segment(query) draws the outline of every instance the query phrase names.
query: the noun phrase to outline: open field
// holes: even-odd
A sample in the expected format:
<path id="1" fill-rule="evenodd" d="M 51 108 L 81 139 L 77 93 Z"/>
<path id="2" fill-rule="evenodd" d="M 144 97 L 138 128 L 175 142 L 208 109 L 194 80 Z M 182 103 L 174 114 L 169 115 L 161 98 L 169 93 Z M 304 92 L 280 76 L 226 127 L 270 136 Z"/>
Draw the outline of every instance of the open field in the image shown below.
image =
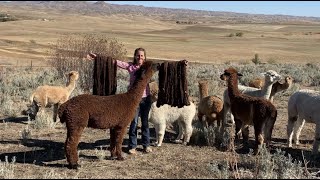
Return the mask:
<path id="1" fill-rule="evenodd" d="M 273 155 L 278 148 L 290 155 L 295 159 L 303 162 L 305 157 L 307 170 L 314 175 L 320 172 L 319 155 L 314 158 L 310 156 L 314 137 L 315 125 L 306 123 L 300 135 L 301 144 L 292 148 L 286 147 L 287 102 L 291 94 L 299 88 L 309 88 L 319 90 L 320 78 L 320 65 L 315 63 L 320 59 L 320 24 L 256 24 L 220 23 L 178 24 L 174 21 L 163 21 L 158 18 L 139 15 L 127 15 L 92 16 L 66 12 L 62 13 L 50 9 L 34 11 L 28 7 L 12 7 L 0 5 L 1 12 L 9 13 L 23 19 L 18 21 L 0 22 L 0 65 L 24 66 L 32 64 L 36 66 L 44 66 L 48 55 L 48 51 L 56 42 L 58 38 L 76 33 L 103 34 L 116 38 L 125 45 L 129 58 L 136 47 L 146 47 L 148 58 L 181 60 L 186 59 L 190 61 L 188 76 L 188 82 L 190 94 L 194 98 L 194 102 L 198 104 L 198 80 L 205 79 L 210 81 L 209 94 L 214 94 L 221 97 L 226 87 L 219 79 L 220 73 L 229 66 L 235 66 L 244 73 L 243 82 L 269 69 L 274 69 L 282 75 L 292 75 L 296 80 L 294 88 L 276 95 L 274 103 L 278 111 L 278 115 L 273 132 L 271 148 Z M 162 147 L 153 147 L 153 152 L 147 155 L 140 151 L 134 156 L 126 154 L 127 134 L 123 144 L 123 152 L 126 161 L 117 161 L 109 160 L 110 152 L 106 150 L 110 146 L 109 137 L 109 130 L 86 129 L 82 135 L 79 150 L 81 168 L 77 171 L 67 169 L 63 147 L 66 136 L 65 124 L 58 123 L 37 127 L 24 116 L 19 114 L 29 102 L 28 98 L 34 88 L 43 84 L 57 84 L 62 85 L 66 82 L 48 67 L 37 69 L 18 67 L 1 67 L 0 76 L 0 161 L 0 178 L 44 178 L 133 178 L 182 178 L 236 178 L 236 174 L 226 175 L 217 173 L 212 166 L 220 166 L 219 173 L 235 172 L 221 169 L 222 163 L 238 161 L 238 167 L 246 169 L 240 177 L 255 178 L 255 163 L 256 158 L 243 149 L 241 144 L 236 144 L 235 149 L 236 153 L 224 151 L 215 146 L 202 145 L 193 135 L 190 145 L 186 146 L 170 142 L 177 134 L 172 129 L 168 129 Z M 266 63 L 255 66 L 250 60 L 257 54 Z M 294 178 L 299 176 L 288 168 L 288 172 L 277 172 L 288 177 Z M 250 128 L 250 147 L 253 148 L 254 138 L 253 128 Z M 84 91 L 78 85 L 72 96 L 80 94 Z M 154 128 L 150 124 L 151 142 L 155 140 Z M 244 35 L 241 37 L 227 37 L 240 32 Z M 51 121 L 51 115 L 49 110 L 49 115 L 40 118 Z M 119 79 L 119 82 L 127 82 L 129 79 Z M 117 85 L 126 88 L 126 83 Z M 119 76 L 128 78 L 128 74 Z M 8 163 L 4 162 L 8 156 Z M 195 118 L 195 127 L 198 119 Z"/>
<path id="2" fill-rule="evenodd" d="M 125 45 L 128 53 L 127 55 L 131 57 L 134 49 L 138 47 L 144 47 L 148 50 L 148 58 L 179 59 L 186 59 L 193 62 L 222 63 L 230 61 L 239 62 L 250 61 L 256 52 L 264 62 L 272 60 L 281 63 L 297 63 L 316 62 L 320 56 L 320 24 L 314 24 L 299 25 L 289 24 L 238 24 L 216 23 L 203 23 L 189 25 L 181 24 L 176 24 L 175 21 L 162 21 L 157 18 L 135 15 L 129 15 L 91 16 L 78 14 L 64 13 L 59 13 L 52 10 L 39 10 L 31 12 L 30 8 L 15 8 L 2 6 L 0 11 L 25 19 L 17 21 L 2 22 L 0 28 L 0 64 L 29 64 L 32 59 L 34 65 L 41 64 L 46 57 L 48 49 L 62 36 L 75 33 L 104 34 L 108 36 L 116 38 Z M 244 35 L 241 37 L 228 37 L 231 33 L 235 34 L 240 32 Z"/>

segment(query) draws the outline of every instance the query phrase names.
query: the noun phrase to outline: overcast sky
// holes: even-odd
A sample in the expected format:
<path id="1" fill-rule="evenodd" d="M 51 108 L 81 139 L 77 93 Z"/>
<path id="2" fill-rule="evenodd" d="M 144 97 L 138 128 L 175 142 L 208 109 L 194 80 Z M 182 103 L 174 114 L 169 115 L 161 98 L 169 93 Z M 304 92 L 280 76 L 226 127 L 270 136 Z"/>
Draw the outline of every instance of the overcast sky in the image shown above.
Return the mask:
<path id="1" fill-rule="evenodd" d="M 138 5 L 142 5 L 148 7 L 157 7 L 172 8 L 193 9 L 198 10 L 221 11 L 226 11 L 243 13 L 258 14 L 286 15 L 303 16 L 307 16 L 320 17 L 320 1 L 105 1 L 111 4 L 117 4 Z"/>

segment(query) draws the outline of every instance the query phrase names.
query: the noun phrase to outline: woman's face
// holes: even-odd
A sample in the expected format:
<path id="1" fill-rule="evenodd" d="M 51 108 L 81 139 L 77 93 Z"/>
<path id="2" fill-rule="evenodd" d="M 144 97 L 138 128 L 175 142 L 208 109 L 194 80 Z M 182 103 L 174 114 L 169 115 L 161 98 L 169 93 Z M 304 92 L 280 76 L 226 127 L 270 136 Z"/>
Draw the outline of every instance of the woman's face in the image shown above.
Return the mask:
<path id="1" fill-rule="evenodd" d="M 145 59 L 145 55 L 144 51 L 138 51 L 135 58 L 136 58 L 138 65 L 142 65 L 144 63 Z"/>

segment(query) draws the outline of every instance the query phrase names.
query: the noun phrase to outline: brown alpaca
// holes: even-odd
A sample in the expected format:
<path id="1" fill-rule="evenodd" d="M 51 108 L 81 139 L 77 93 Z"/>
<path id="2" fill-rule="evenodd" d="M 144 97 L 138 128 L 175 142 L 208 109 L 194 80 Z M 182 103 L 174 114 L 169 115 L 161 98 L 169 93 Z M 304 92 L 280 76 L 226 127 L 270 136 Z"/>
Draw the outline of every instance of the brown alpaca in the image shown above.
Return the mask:
<path id="1" fill-rule="evenodd" d="M 223 117 L 223 103 L 222 99 L 217 96 L 209 96 L 208 93 L 208 81 L 204 80 L 202 80 L 197 83 L 199 83 L 200 101 L 198 105 L 198 117 L 199 121 L 203 122 L 203 117 L 204 115 L 206 119 L 205 124 L 206 127 L 211 126 L 213 126 L 215 121 L 217 121 L 217 124 L 219 128 Z"/>
<path id="2" fill-rule="evenodd" d="M 264 79 L 262 78 L 257 78 L 252 80 L 251 80 L 248 85 L 250 87 L 259 88 L 257 89 L 262 89 L 262 88 L 264 85 Z"/>
<path id="3" fill-rule="evenodd" d="M 272 102 L 273 102 L 274 97 L 276 93 L 282 91 L 286 90 L 291 87 L 291 86 L 293 83 L 293 78 L 290 76 L 286 76 L 284 82 L 281 82 L 277 81 L 277 82 L 273 84 L 272 89 L 269 100 Z"/>
<path id="4" fill-rule="evenodd" d="M 36 115 L 37 115 L 38 111 L 43 112 L 45 107 L 49 107 L 52 105 L 54 106 L 53 113 L 53 121 L 56 122 L 57 115 L 58 109 L 60 105 L 68 100 L 73 90 L 75 89 L 76 83 L 79 77 L 79 73 L 76 71 L 70 71 L 68 75 L 68 82 L 66 86 L 67 87 L 55 86 L 50 86 L 46 85 L 37 87 L 37 88 L 32 94 L 30 97 L 31 104 L 28 109 L 28 110 L 23 113 L 23 114 L 28 115 L 32 118 L 30 119 L 35 119 Z"/>
<path id="5" fill-rule="evenodd" d="M 127 127 L 134 117 L 135 114 L 142 97 L 143 92 L 152 76 L 158 68 L 160 64 L 154 64 L 150 61 L 146 61 L 136 73 L 136 79 L 131 88 L 125 93 L 106 96 L 101 96 L 85 94 L 74 97 L 69 100 L 59 108 L 59 116 L 61 123 L 66 122 L 67 132 L 67 137 L 65 143 L 65 151 L 68 163 L 69 163 L 69 168 L 76 169 L 78 168 L 78 158 L 77 149 L 83 130 L 87 127 L 101 129 L 110 129 L 110 144 L 111 158 L 114 159 L 123 160 L 122 153 L 122 145 L 124 136 L 127 130 Z"/>
<path id="6" fill-rule="evenodd" d="M 262 98 L 254 97 L 244 94 L 240 93 L 238 87 L 238 76 L 243 76 L 237 72 L 234 68 L 230 68 L 225 70 L 223 74 L 219 77 L 223 80 L 227 81 L 228 87 L 228 94 L 230 99 L 231 107 L 231 111 L 234 116 L 234 118 L 242 122 L 242 128 L 243 128 L 249 125 L 254 125 L 255 137 L 256 145 L 254 153 L 257 154 L 260 145 L 264 144 L 264 137 L 266 140 L 267 147 L 270 144 L 273 127 L 276 120 L 277 115 L 277 111 L 274 105 L 269 101 Z M 246 142 L 248 138 L 248 133 L 244 140 Z"/>
<path id="7" fill-rule="evenodd" d="M 269 99 L 272 103 L 275 95 L 275 94 L 281 91 L 287 90 L 293 83 L 293 78 L 290 76 L 286 76 L 283 82 L 278 81 L 273 84 L 272 87 L 271 93 Z M 249 82 L 249 86 L 252 87 L 261 89 L 264 85 L 265 84 L 264 79 L 258 78 Z"/>

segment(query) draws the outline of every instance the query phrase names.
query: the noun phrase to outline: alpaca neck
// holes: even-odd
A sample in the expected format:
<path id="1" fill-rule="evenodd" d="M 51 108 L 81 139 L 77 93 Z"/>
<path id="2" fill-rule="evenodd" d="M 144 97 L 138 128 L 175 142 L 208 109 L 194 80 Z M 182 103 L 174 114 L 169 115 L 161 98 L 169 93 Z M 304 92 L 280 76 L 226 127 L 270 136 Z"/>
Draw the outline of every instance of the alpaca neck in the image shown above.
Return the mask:
<path id="1" fill-rule="evenodd" d="M 140 100 L 143 95 L 143 93 L 148 83 L 151 78 L 152 74 L 147 72 L 146 76 L 140 79 L 133 83 L 132 87 L 127 91 L 127 94 L 130 94 L 130 97 L 135 98 L 133 99 L 139 98 Z"/>
<path id="2" fill-rule="evenodd" d="M 208 88 L 207 84 L 200 84 L 199 86 L 200 90 L 199 88 L 200 95 L 200 99 L 204 99 L 202 98 L 209 96 L 208 93 Z"/>
<path id="3" fill-rule="evenodd" d="M 238 88 L 238 77 L 236 75 L 232 75 L 232 77 L 231 75 L 227 83 L 228 85 L 228 94 L 230 99 L 234 99 L 235 97 L 240 95 L 240 92 Z"/>
<path id="4" fill-rule="evenodd" d="M 272 87 L 273 83 L 269 82 L 267 84 L 267 81 L 261 90 L 261 92 L 263 96 L 261 96 L 265 99 L 269 99 L 270 95 L 271 95 Z"/>
<path id="5" fill-rule="evenodd" d="M 70 93 L 74 90 L 76 85 L 76 81 L 74 80 L 69 80 L 69 81 L 66 87 L 67 91 Z"/>

